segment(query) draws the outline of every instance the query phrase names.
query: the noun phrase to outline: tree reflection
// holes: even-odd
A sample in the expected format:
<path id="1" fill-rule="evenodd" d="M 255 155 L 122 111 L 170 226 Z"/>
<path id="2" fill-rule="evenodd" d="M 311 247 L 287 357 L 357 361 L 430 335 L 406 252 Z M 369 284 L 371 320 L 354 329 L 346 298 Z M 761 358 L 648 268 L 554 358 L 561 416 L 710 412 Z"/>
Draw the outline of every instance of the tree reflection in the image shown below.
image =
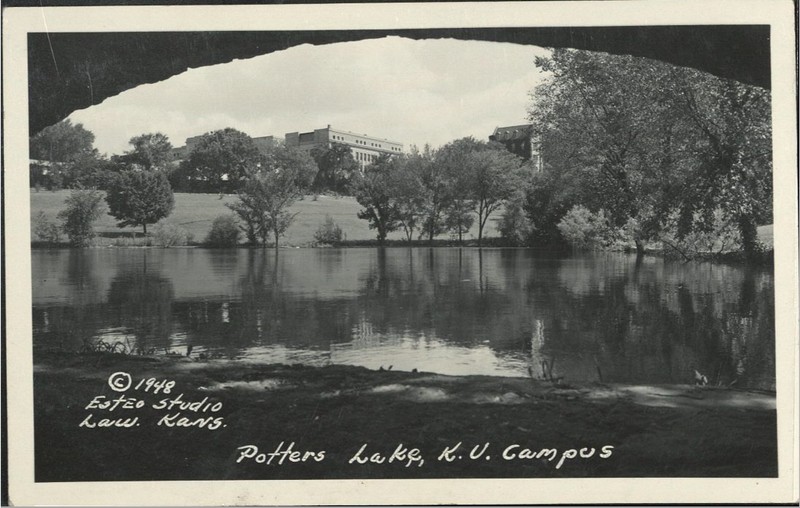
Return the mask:
<path id="1" fill-rule="evenodd" d="M 174 291 L 172 282 L 164 277 L 156 270 L 148 268 L 146 255 L 139 268 L 126 267 L 120 270 L 111 282 L 108 291 L 109 314 L 113 316 L 114 323 L 125 328 L 134 335 L 136 343 L 130 349 L 140 353 L 159 351 L 169 352 L 173 345 L 171 340 L 173 329 L 172 307 L 174 299 Z"/>

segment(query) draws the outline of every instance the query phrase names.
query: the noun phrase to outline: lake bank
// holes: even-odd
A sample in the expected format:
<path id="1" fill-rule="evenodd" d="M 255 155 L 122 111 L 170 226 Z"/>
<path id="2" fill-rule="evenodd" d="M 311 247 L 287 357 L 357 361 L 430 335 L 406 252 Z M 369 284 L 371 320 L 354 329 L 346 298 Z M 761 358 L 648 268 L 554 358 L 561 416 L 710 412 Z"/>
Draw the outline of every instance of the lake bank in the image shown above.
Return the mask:
<path id="1" fill-rule="evenodd" d="M 37 353 L 34 370 L 37 481 L 340 478 L 430 478 L 481 477 L 770 476 L 777 473 L 774 398 L 773 394 L 676 385 L 644 386 L 589 384 L 567 386 L 536 379 L 488 376 L 445 376 L 421 372 L 384 371 L 341 365 L 317 367 L 220 360 L 197 361 L 184 357 L 154 357 L 111 354 Z M 142 402 L 140 409 L 109 408 L 101 405 L 122 395 Z M 139 419 L 130 427 L 102 428 L 96 425 L 103 419 Z M 157 393 L 149 378 L 175 382 Z M 110 375 L 122 372 L 130 375 L 130 384 L 119 374 L 109 383 Z"/>

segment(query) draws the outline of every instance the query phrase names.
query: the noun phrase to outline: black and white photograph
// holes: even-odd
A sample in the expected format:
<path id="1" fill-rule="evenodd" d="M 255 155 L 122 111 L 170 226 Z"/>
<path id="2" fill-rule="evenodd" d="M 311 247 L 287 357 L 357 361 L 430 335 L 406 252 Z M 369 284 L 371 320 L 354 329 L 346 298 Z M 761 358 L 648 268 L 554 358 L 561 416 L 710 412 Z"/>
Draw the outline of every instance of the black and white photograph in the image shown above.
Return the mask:
<path id="1" fill-rule="evenodd" d="M 497 504 L 637 502 L 791 502 L 797 500 L 797 129 L 792 2 L 715 1 L 687 11 L 688 2 L 550 2 L 5 8 L 4 13 L 4 343 L 9 504 Z"/>

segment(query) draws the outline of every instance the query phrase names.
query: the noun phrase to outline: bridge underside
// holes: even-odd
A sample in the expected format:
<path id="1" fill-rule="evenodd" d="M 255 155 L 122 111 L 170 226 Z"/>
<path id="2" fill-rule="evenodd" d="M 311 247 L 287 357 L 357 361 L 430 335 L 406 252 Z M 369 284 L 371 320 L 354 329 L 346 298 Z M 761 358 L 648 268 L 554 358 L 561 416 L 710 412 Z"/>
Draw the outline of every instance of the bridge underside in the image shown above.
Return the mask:
<path id="1" fill-rule="evenodd" d="M 505 42 L 550 47 L 567 47 L 653 58 L 681 66 L 693 67 L 719 76 L 766 88 L 770 88 L 770 35 L 768 26 L 725 26 L 626 27 L 426 29 L 422 30 L 354 30 L 242 32 L 74 33 L 34 33 L 28 35 L 30 131 L 34 133 L 69 116 L 73 111 L 101 103 L 105 99 L 142 84 L 158 82 L 191 68 L 223 63 L 278 51 L 302 44 L 318 45 L 394 36 L 416 39 L 434 39 L 445 38 Z"/>

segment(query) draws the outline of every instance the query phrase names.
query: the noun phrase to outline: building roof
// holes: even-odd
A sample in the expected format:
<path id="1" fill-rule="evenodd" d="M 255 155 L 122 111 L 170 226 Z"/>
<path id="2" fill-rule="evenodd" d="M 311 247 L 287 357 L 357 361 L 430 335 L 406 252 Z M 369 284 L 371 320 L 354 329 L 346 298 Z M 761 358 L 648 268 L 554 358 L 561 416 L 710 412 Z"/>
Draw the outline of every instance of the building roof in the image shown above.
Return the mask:
<path id="1" fill-rule="evenodd" d="M 503 127 L 496 127 L 490 139 L 498 141 L 503 141 L 523 139 L 530 137 L 533 126 L 532 124 L 524 124 L 520 125 Z"/>

